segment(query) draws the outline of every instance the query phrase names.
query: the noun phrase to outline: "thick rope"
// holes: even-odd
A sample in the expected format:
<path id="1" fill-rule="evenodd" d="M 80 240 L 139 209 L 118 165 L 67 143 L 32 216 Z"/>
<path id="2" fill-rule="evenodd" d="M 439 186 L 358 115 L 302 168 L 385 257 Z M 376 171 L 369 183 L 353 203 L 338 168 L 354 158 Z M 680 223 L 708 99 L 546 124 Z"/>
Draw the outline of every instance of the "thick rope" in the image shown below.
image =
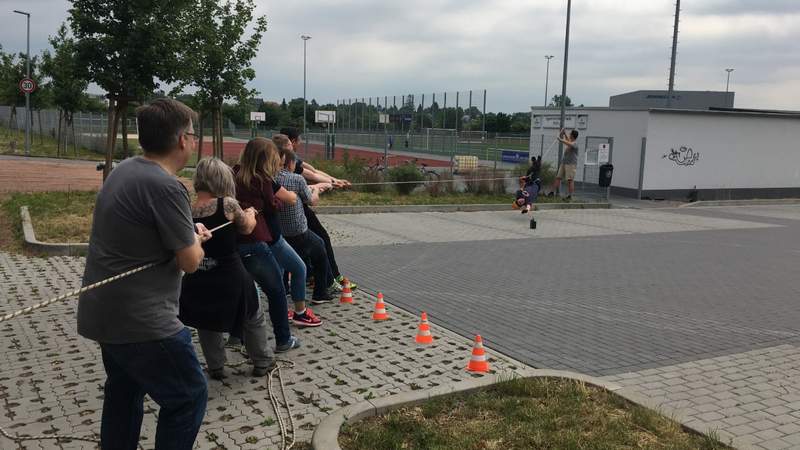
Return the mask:
<path id="1" fill-rule="evenodd" d="M 488 181 L 507 180 L 511 179 L 515 180 L 519 177 L 501 177 L 497 178 L 479 178 L 475 179 L 471 178 L 466 178 L 463 180 L 450 179 L 442 180 L 434 180 L 406 181 L 370 182 L 352 183 L 348 186 L 384 185 L 405 184 L 443 183 L 448 183 L 460 181 L 461 182 Z"/>
<path id="2" fill-rule="evenodd" d="M 276 366 L 269 372 L 268 383 L 268 392 L 280 427 L 284 450 L 290 450 L 295 442 L 295 429 L 290 407 L 286 396 L 283 378 L 280 370 L 282 366 L 289 368 L 295 367 L 293 362 L 284 360 L 276 360 Z M 118 280 L 143 271 L 163 263 L 151 263 L 69 292 L 57 297 L 5 315 L 0 318 L 1 323 L 45 307 L 52 304 L 108 284 Z M 0 427 L 0 435 L 16 443 L 35 440 L 78 441 L 100 443 L 99 439 L 93 437 L 68 435 L 13 435 L 7 432 L 4 428 Z M 275 372 L 277 372 L 283 398 L 289 417 L 291 432 L 291 440 L 287 447 L 287 430 L 280 416 L 278 398 L 272 393 L 272 382 Z M 230 221 L 208 231 L 214 232 L 234 222 Z M 233 364 L 225 364 L 229 367 L 237 367 L 249 362 L 248 360 Z M 137 445 L 142 449 L 142 444 Z"/>

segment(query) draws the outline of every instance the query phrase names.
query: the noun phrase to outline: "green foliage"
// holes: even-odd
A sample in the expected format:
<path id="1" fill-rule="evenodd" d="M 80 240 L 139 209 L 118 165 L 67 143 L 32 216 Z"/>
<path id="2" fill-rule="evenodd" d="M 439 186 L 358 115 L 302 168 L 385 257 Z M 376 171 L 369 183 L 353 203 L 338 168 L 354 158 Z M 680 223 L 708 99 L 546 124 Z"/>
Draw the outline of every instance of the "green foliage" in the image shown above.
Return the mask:
<path id="1" fill-rule="evenodd" d="M 504 178 L 505 176 L 504 172 L 496 171 L 489 168 L 482 167 L 468 173 L 464 178 L 465 192 L 481 195 L 494 194 L 501 194 L 506 192 L 506 187 Z"/>
<path id="2" fill-rule="evenodd" d="M 69 36 L 66 24 L 62 23 L 55 35 L 50 37 L 49 41 L 53 49 L 53 54 L 46 50 L 43 54 L 42 73 L 49 77 L 53 92 L 53 102 L 60 109 L 69 114 L 76 112 L 84 107 L 84 92 L 88 85 L 85 68 L 78 62 L 76 44 L 73 38 Z"/>
<path id="3" fill-rule="evenodd" d="M 242 125 L 249 119 L 244 111 L 251 109 L 247 100 L 258 93 L 246 85 L 255 78 L 255 70 L 250 66 L 257 53 L 263 34 L 267 28 L 266 16 L 254 17 L 255 5 L 254 0 L 232 0 L 224 2 L 217 0 L 189 0 L 190 5 L 182 18 L 179 42 L 184 50 L 179 60 L 185 72 L 172 92 L 177 93 L 189 85 L 196 89 L 195 96 L 199 104 L 199 110 L 212 112 L 214 133 L 221 138 L 222 121 L 219 115 L 227 111 L 234 124 L 240 119 Z M 224 100 L 233 99 L 239 101 L 236 107 L 223 106 Z M 215 153 L 222 154 L 222 144 L 220 139 Z M 249 29 L 250 35 L 245 37 Z"/>
<path id="4" fill-rule="evenodd" d="M 561 95 L 555 94 L 557 95 L 554 95 L 549 106 L 552 107 L 560 107 L 561 105 Z M 570 107 L 574 106 L 573 102 L 569 96 L 565 97 L 566 102 L 565 106 Z"/>
<path id="5" fill-rule="evenodd" d="M 151 0 L 140 2 L 131 2 L 127 0 L 72 0 L 69 20 L 74 35 L 79 64 L 87 69 L 89 81 L 94 82 L 112 96 L 127 99 L 143 99 L 159 88 L 158 80 L 169 83 L 181 78 L 184 72 L 177 56 L 182 49 L 182 42 L 178 38 L 181 13 L 190 9 L 191 0 Z"/>
<path id="6" fill-rule="evenodd" d="M 400 182 L 403 184 L 395 184 L 395 188 L 400 195 L 408 195 L 417 187 L 422 184 L 424 177 L 416 166 L 409 164 L 404 164 L 399 166 L 393 167 L 388 170 L 387 179 L 392 182 Z"/>
<path id="7" fill-rule="evenodd" d="M 439 174 L 437 182 L 426 183 L 425 190 L 431 197 L 438 197 L 446 195 L 450 195 L 456 192 L 454 180 L 453 176 L 451 172 L 443 172 Z"/>

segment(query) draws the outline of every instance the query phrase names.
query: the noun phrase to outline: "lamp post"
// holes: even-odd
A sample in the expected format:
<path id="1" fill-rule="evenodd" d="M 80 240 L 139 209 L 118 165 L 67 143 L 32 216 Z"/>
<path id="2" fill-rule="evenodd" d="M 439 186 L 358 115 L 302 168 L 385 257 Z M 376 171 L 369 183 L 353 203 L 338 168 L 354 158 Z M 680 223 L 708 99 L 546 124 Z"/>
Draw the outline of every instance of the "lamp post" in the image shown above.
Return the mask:
<path id="1" fill-rule="evenodd" d="M 726 89 L 726 93 L 729 92 L 729 87 L 731 72 L 732 72 L 736 69 L 732 68 L 726 68 L 725 70 L 727 73 Z"/>
<path id="2" fill-rule="evenodd" d="M 544 102 L 544 106 L 546 109 L 548 102 L 548 94 L 549 76 L 549 72 L 550 60 L 555 57 L 553 56 L 555 55 L 546 55 L 545 57 L 547 61 L 546 78 L 545 91 Z"/>
<path id="3" fill-rule="evenodd" d="M 304 101 L 303 110 L 303 131 L 304 153 L 304 157 L 307 157 L 307 144 L 308 140 L 307 131 L 306 108 L 307 110 L 306 89 L 306 44 L 309 39 L 311 39 L 311 36 L 305 35 L 301 35 L 301 39 L 303 40 L 303 103 Z"/>
<path id="4" fill-rule="evenodd" d="M 29 157 L 30 153 L 30 93 L 26 91 L 25 96 L 26 109 L 25 116 L 25 155 Z M 27 34 L 26 57 L 26 78 L 30 78 L 30 13 L 17 10 L 12 11 L 18 14 L 25 15 L 27 19 Z"/>

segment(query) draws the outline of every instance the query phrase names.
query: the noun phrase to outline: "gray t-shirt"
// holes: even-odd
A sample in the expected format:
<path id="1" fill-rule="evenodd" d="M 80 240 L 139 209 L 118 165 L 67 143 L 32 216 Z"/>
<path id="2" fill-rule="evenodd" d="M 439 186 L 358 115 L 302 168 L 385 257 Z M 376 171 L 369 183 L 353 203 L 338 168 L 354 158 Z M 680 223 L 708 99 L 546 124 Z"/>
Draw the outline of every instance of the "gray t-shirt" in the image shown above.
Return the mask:
<path id="1" fill-rule="evenodd" d="M 565 150 L 563 156 L 562 163 L 565 165 L 577 165 L 578 153 L 578 146 L 576 142 L 571 145 L 566 145 Z"/>
<path id="2" fill-rule="evenodd" d="M 173 335 L 183 329 L 183 325 L 178 319 L 181 273 L 175 261 L 174 252 L 192 245 L 196 240 L 187 190 L 178 180 L 152 161 L 139 157 L 124 161 L 115 168 L 98 193 L 83 281 L 84 286 L 149 263 L 158 262 L 157 266 L 84 293 L 80 296 L 78 306 L 78 334 L 101 343 L 114 344 L 134 343 L 158 340 Z"/>

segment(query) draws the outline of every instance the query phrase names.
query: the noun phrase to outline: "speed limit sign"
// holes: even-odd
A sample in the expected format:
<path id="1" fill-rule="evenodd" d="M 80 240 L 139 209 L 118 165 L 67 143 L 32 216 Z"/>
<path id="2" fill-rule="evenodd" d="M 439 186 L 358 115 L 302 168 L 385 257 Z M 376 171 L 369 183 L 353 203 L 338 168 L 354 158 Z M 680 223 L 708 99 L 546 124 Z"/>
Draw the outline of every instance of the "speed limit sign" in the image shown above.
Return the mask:
<path id="1" fill-rule="evenodd" d="M 34 80 L 29 78 L 22 78 L 24 79 L 20 80 L 19 85 L 20 90 L 24 93 L 31 93 L 35 91 L 37 86 Z"/>

